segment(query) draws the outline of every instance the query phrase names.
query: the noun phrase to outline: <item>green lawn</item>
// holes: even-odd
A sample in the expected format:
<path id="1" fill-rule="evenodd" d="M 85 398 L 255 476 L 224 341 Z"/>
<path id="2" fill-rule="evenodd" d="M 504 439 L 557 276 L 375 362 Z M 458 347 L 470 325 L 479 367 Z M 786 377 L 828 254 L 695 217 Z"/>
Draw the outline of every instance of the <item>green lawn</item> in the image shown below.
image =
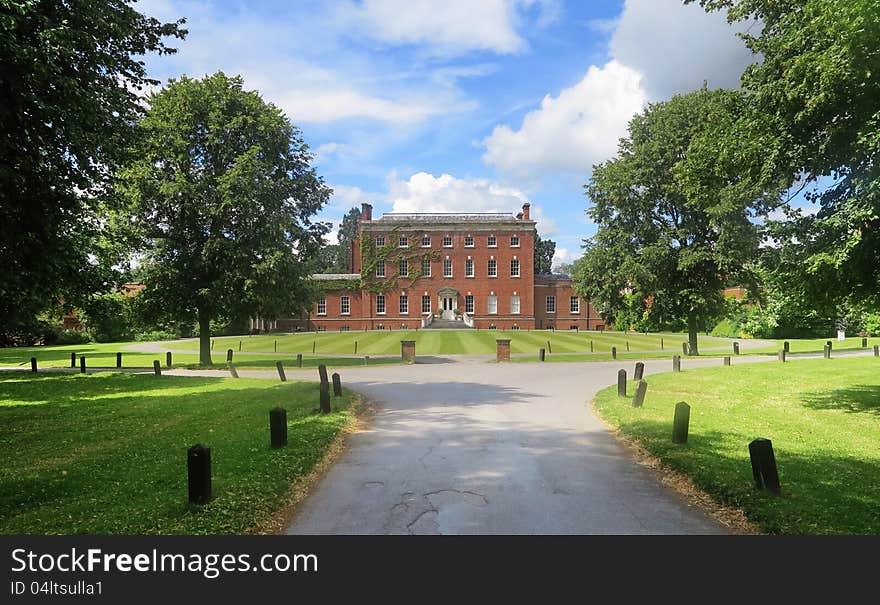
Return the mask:
<path id="1" fill-rule="evenodd" d="M 80 356 L 86 356 L 87 368 L 115 368 L 117 351 L 123 353 L 123 368 L 151 368 L 154 360 L 159 360 L 164 369 L 166 361 L 165 352 L 142 352 L 125 350 L 127 346 L 138 343 L 125 342 L 121 343 L 93 343 L 77 345 L 0 348 L 0 366 L 14 366 L 29 367 L 31 357 L 37 357 L 39 367 L 70 367 L 70 352 L 76 353 L 78 365 Z M 338 367 L 402 363 L 399 358 L 387 358 L 341 357 L 325 355 L 312 355 L 308 352 L 303 357 L 303 368 L 315 368 L 320 364 Z M 296 354 L 280 353 L 233 355 L 234 364 L 241 369 L 272 369 L 280 359 L 288 370 L 296 370 Z M 168 350 L 172 352 L 172 367 L 198 367 L 199 355 L 179 352 L 181 343 L 174 343 Z M 226 349 L 218 350 L 211 355 L 220 370 L 225 367 Z M 197 345 L 193 344 L 181 350 L 187 350 Z"/>
<path id="2" fill-rule="evenodd" d="M 214 352 L 224 352 L 229 348 L 246 352 L 273 353 L 276 340 L 278 353 L 313 353 L 331 355 L 354 354 L 356 341 L 358 355 L 400 355 L 400 340 L 416 340 L 416 355 L 451 354 L 494 355 L 496 350 L 496 339 L 511 339 L 511 353 L 537 353 L 538 348 L 547 348 L 548 340 L 553 353 L 588 353 L 592 339 L 595 352 L 610 352 L 612 346 L 616 346 L 619 352 L 625 352 L 627 341 L 632 351 L 660 351 L 661 337 L 666 350 L 680 351 L 682 342 L 688 340 L 685 334 L 666 335 L 613 332 L 602 332 L 470 330 L 397 330 L 391 331 L 298 333 L 214 338 Z M 705 336 L 700 336 L 700 346 L 729 346 L 729 341 Z M 178 341 L 168 345 L 174 350 L 194 350 L 199 345 L 194 341 Z"/>
<path id="3" fill-rule="evenodd" d="M 670 466 L 691 476 L 699 486 L 726 504 L 742 507 L 748 517 L 769 533 L 814 534 L 880 534 L 880 361 L 872 357 L 800 360 L 782 364 L 772 362 L 707 368 L 647 377 L 648 389 L 644 408 L 636 409 L 630 405 L 635 383 L 629 385 L 629 398 L 617 398 L 616 385 L 597 394 L 596 411 L 625 434 L 635 438 Z M 779 497 L 754 489 L 748 450 L 748 443 L 758 437 L 772 439 L 783 495 Z M 671 443 L 674 404 L 681 400 L 691 405 L 690 436 L 686 446 Z"/>
<path id="4" fill-rule="evenodd" d="M 332 400 L 333 414 L 318 415 L 318 383 L 308 382 L 280 382 L 252 379 L 205 378 L 118 374 L 65 375 L 0 372 L 0 506 L 0 534 L 172 534 L 243 533 L 263 523 L 286 504 L 291 484 L 309 473 L 350 419 L 351 392 Z M 186 450 L 198 442 L 211 447 L 214 501 L 203 507 L 190 507 L 187 502 Z M 279 405 L 288 410 L 289 446 L 276 450 L 269 447 L 268 411 Z"/>

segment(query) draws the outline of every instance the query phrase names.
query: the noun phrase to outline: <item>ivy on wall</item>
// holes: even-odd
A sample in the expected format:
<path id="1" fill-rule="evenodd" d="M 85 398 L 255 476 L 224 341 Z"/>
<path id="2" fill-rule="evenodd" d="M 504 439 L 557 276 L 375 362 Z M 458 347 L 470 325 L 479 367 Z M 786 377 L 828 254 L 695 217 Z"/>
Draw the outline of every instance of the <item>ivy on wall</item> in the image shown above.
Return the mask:
<path id="1" fill-rule="evenodd" d="M 439 262 L 442 254 L 436 250 L 423 250 L 417 247 L 399 248 L 399 237 L 405 235 L 409 242 L 420 242 L 421 232 L 410 233 L 402 231 L 400 227 L 395 227 L 385 234 L 386 244 L 376 248 L 375 236 L 361 237 L 360 243 L 361 263 L 361 279 L 317 281 L 316 286 L 321 291 L 358 290 L 363 289 L 375 294 L 380 294 L 404 287 L 411 287 L 424 276 L 422 261 Z M 396 273 L 389 276 L 389 270 L 394 268 L 402 259 L 408 262 L 408 275 L 404 277 Z M 385 261 L 387 278 L 375 277 L 376 267 L 379 261 Z M 405 286 L 402 281 L 409 282 Z"/>

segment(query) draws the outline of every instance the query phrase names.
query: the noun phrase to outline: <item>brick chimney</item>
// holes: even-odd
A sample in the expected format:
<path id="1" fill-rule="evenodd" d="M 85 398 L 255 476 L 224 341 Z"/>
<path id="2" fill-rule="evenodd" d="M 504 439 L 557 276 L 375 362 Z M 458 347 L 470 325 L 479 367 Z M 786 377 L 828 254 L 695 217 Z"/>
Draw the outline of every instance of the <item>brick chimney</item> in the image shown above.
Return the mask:
<path id="1" fill-rule="evenodd" d="M 530 203 L 527 202 L 523 204 L 522 209 L 522 216 L 523 220 L 530 220 Z"/>
<path id="2" fill-rule="evenodd" d="M 372 205 L 368 203 L 362 203 L 361 212 L 360 222 L 368 222 L 372 220 Z"/>

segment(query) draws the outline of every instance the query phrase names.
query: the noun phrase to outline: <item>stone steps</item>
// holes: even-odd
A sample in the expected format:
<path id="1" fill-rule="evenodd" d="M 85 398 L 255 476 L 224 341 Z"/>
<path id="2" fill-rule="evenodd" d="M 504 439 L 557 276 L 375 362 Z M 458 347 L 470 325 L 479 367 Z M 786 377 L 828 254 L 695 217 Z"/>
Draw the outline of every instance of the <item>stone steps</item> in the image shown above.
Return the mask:
<path id="1" fill-rule="evenodd" d="M 436 329 L 440 330 L 445 329 L 472 329 L 465 324 L 464 321 L 460 321 L 443 319 L 434 319 L 430 325 L 425 328 L 421 328 L 424 330 L 429 330 Z"/>

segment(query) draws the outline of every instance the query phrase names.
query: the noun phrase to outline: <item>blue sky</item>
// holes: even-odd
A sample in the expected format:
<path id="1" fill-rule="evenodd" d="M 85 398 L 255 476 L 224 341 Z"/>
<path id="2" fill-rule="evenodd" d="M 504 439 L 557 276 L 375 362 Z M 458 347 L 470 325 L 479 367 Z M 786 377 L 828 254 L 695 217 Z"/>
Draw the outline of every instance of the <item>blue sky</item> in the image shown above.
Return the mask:
<path id="1" fill-rule="evenodd" d="M 629 118 L 650 102 L 698 88 L 705 81 L 712 87 L 734 87 L 751 56 L 722 16 L 676 0 L 455 0 L 267 1 L 140 0 L 140 11 L 167 21 L 186 16 L 189 35 L 173 56 L 147 58 L 149 73 L 163 82 L 183 74 L 196 77 L 219 70 L 243 76 L 246 88 L 259 90 L 265 99 L 281 107 L 303 133 L 315 156 L 315 166 L 336 193 L 319 217 L 336 225 L 347 210 L 365 201 L 374 204 L 374 214 L 391 211 L 517 211 L 524 201 L 530 201 L 542 236 L 557 241 L 556 265 L 577 257 L 583 239 L 596 231 L 584 214 L 588 201 L 581 192 L 594 164 L 612 157 Z"/>

